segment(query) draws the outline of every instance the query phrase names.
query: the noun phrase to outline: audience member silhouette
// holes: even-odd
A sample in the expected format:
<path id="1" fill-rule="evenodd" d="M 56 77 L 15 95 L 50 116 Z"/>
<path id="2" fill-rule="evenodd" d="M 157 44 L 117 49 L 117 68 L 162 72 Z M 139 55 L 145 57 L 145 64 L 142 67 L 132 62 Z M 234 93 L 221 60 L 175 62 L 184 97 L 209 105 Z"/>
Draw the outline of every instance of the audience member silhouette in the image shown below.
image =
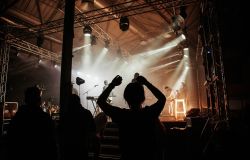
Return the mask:
<path id="1" fill-rule="evenodd" d="M 110 93 L 114 88 L 122 83 L 122 78 L 118 74 L 112 81 L 106 89 L 99 97 L 97 102 L 106 115 L 110 116 L 113 122 L 117 123 L 119 128 L 120 143 L 122 158 L 122 160 L 129 160 L 148 159 L 153 160 L 157 158 L 156 154 L 158 151 L 157 136 L 155 131 L 159 124 L 159 116 L 163 108 L 166 101 L 164 94 L 142 76 L 138 76 L 136 79 L 136 82 L 130 83 L 127 85 L 124 91 L 124 97 L 130 109 L 121 108 L 116 106 L 113 106 L 106 101 Z M 141 107 L 145 99 L 145 95 L 143 85 L 145 85 L 153 94 L 157 99 L 155 103 L 149 106 Z"/>
<path id="2" fill-rule="evenodd" d="M 79 159 L 85 160 L 83 159 L 88 159 L 88 155 L 89 149 L 94 142 L 95 141 L 95 137 L 96 131 L 94 119 L 90 111 L 84 108 L 81 104 L 80 99 L 78 95 L 72 94 L 70 97 L 70 104 L 67 109 L 67 111 L 65 114 L 65 121 L 63 126 L 61 126 L 62 142 L 62 154 L 64 160 L 75 160 Z"/>
<path id="3" fill-rule="evenodd" d="M 140 75 L 137 71 L 135 74 L 134 72 L 134 76 L 131 82 L 136 82 L 137 81 L 137 77 Z"/>
<path id="4" fill-rule="evenodd" d="M 40 106 L 41 104 L 41 90 L 37 86 L 33 87 L 26 88 L 25 95 L 25 105 L 20 106 L 17 112 L 11 121 L 9 128 L 7 132 L 7 159 L 12 160 L 22 159 L 29 160 L 56 160 L 58 154 L 57 150 L 57 146 L 55 132 L 55 127 L 54 123 L 48 113 L 45 113 Z"/>

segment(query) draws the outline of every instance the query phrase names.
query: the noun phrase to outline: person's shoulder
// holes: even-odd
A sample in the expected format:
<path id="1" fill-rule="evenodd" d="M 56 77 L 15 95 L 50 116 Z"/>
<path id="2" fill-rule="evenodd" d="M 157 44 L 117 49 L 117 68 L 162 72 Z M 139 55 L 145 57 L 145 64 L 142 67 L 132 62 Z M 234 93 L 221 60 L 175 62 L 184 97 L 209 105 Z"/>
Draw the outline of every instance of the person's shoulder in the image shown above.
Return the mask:
<path id="1" fill-rule="evenodd" d="M 81 108 L 83 109 L 81 109 L 84 114 L 89 116 L 93 116 L 92 115 L 91 111 L 83 107 Z"/>

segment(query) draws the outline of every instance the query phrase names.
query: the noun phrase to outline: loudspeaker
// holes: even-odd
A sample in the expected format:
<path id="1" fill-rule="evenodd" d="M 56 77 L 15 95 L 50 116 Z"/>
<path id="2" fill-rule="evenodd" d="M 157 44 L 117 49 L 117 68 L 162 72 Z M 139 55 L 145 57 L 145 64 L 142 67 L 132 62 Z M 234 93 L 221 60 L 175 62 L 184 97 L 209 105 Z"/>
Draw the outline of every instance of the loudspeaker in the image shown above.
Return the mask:
<path id="1" fill-rule="evenodd" d="M 77 85 L 81 85 L 81 84 L 85 83 L 85 80 L 81 79 L 83 78 L 77 77 L 76 79 L 76 83 Z"/>

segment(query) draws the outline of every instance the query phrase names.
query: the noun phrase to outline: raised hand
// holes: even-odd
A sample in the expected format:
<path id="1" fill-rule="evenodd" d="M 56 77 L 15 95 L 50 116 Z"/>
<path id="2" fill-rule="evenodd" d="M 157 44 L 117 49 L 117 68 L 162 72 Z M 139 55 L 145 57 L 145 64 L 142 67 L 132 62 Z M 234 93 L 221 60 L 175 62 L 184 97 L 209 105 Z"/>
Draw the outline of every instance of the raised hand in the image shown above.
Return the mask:
<path id="1" fill-rule="evenodd" d="M 122 77 L 118 75 L 115 77 L 114 78 L 111 83 L 111 84 L 115 86 L 119 86 L 122 82 Z"/>
<path id="2" fill-rule="evenodd" d="M 141 76 L 138 76 L 136 79 L 138 83 L 142 84 L 146 84 L 148 82 L 145 77 Z"/>

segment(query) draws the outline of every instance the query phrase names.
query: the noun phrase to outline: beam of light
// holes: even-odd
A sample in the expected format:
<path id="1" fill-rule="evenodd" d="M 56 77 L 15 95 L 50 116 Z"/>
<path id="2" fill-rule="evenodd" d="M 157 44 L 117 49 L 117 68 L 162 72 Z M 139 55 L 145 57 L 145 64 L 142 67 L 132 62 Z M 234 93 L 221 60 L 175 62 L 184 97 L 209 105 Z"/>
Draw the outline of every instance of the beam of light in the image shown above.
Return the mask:
<path id="1" fill-rule="evenodd" d="M 173 87 L 173 90 L 179 90 L 181 86 L 182 82 L 185 82 L 189 68 L 187 67 L 185 67 L 182 73 L 176 82 Z"/>
<path id="2" fill-rule="evenodd" d="M 151 45 L 146 48 L 150 48 L 148 47 L 153 48 L 154 48 L 158 45 L 162 43 L 162 41 L 166 39 L 172 37 L 168 34 L 170 33 L 165 33 L 167 32 L 163 33 L 154 38 L 151 38 L 145 41 L 141 41 L 140 44 L 141 45 L 146 47 L 146 45 L 150 44 Z"/>
<path id="3" fill-rule="evenodd" d="M 175 63 L 179 62 L 181 60 L 177 60 L 172 62 L 171 62 L 155 67 L 151 68 L 150 71 L 150 72 L 154 72 L 166 67 Z"/>
<path id="4" fill-rule="evenodd" d="M 181 56 L 181 54 L 177 53 L 175 54 L 161 58 L 161 61 L 167 60 L 175 57 Z"/>
<path id="5" fill-rule="evenodd" d="M 167 74 L 175 70 L 177 68 L 171 68 L 173 69 L 169 69 L 164 72 L 166 74 Z"/>
<path id="6" fill-rule="evenodd" d="M 137 60 L 137 61 L 140 60 L 140 63 L 144 65 L 144 69 L 145 68 L 156 62 L 159 62 L 157 61 L 162 60 L 162 57 L 170 53 L 169 51 L 175 47 L 182 41 L 184 40 L 183 36 L 180 36 L 167 43 L 162 47 L 161 48 L 150 51 L 145 52 L 137 54 L 138 55 L 133 56 L 134 61 Z"/>
<path id="7" fill-rule="evenodd" d="M 190 63 L 189 53 L 189 49 L 188 48 L 184 48 L 183 50 L 184 54 L 185 64 L 186 67 L 188 67 Z"/>
<path id="8" fill-rule="evenodd" d="M 174 86 L 174 85 L 176 81 L 177 78 L 178 80 L 178 76 L 179 77 L 181 73 L 183 68 L 184 68 L 185 63 L 185 59 L 183 57 L 182 59 L 178 65 L 174 72 L 169 80 L 170 86 Z"/>
<path id="9" fill-rule="evenodd" d="M 95 70 L 100 64 L 103 60 L 108 51 L 108 49 L 104 48 L 103 48 L 101 52 L 97 57 L 93 65 L 92 70 Z"/>
<path id="10" fill-rule="evenodd" d="M 91 59 L 91 45 L 88 45 L 88 47 L 83 48 L 82 57 L 81 55 L 82 59 L 81 57 L 82 66 L 84 70 L 89 70 Z M 86 44 L 90 44 L 91 39 L 89 38 L 91 37 L 84 37 L 84 43 Z"/>
<path id="11" fill-rule="evenodd" d="M 145 57 L 151 56 L 166 50 L 170 50 L 172 48 L 176 46 L 181 42 L 184 40 L 185 40 L 181 34 L 180 36 L 171 41 L 167 43 L 162 47 L 161 48 L 150 51 L 137 54 L 136 56 L 140 56 Z"/>
<path id="12" fill-rule="evenodd" d="M 129 65 L 127 61 L 123 60 L 121 60 L 119 64 L 119 67 L 115 68 L 114 71 L 115 74 L 121 74 L 123 77 L 125 72 L 126 72 L 127 68 Z"/>
<path id="13" fill-rule="evenodd" d="M 82 46 L 73 48 L 73 52 L 77 51 L 78 50 L 82 49 L 91 45 L 90 43 L 88 44 L 86 44 Z"/>
<path id="14" fill-rule="evenodd" d="M 169 50 L 177 45 L 175 44 L 171 44 L 169 45 L 165 45 L 164 47 L 157 49 L 145 52 L 141 53 L 140 53 L 137 55 L 135 56 L 147 57 L 151 56 L 164 51 Z"/>

